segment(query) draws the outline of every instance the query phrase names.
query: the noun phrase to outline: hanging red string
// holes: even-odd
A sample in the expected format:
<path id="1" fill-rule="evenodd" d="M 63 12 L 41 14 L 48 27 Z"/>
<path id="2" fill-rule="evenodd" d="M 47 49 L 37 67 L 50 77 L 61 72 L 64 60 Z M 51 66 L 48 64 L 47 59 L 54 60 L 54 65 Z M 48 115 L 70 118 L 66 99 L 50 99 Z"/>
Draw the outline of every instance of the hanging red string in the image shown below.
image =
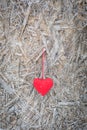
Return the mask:
<path id="1" fill-rule="evenodd" d="M 45 57 L 46 59 L 45 52 L 45 48 L 43 48 L 42 53 L 42 79 L 45 79 Z"/>

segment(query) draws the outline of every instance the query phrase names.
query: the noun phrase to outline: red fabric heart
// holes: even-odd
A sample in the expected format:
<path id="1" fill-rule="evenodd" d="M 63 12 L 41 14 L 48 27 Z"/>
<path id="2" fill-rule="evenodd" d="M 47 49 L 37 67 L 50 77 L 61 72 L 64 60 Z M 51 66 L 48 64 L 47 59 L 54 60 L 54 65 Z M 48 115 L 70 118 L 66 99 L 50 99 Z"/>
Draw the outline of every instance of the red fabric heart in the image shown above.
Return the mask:
<path id="1" fill-rule="evenodd" d="M 52 87 L 53 85 L 53 80 L 50 78 L 43 79 L 37 78 L 35 78 L 33 82 L 33 85 L 38 92 L 43 96 L 45 96 L 49 91 Z"/>

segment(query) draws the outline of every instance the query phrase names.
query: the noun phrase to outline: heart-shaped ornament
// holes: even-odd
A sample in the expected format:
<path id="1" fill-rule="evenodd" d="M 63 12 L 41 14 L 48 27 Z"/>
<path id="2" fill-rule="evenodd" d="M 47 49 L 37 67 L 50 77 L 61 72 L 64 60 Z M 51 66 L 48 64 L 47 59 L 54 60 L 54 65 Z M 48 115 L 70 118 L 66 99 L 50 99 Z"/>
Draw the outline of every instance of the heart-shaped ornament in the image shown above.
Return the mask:
<path id="1" fill-rule="evenodd" d="M 45 96 L 53 86 L 53 80 L 50 78 L 42 79 L 44 78 L 35 78 L 33 82 L 33 85 L 38 92 L 39 93 L 43 96 Z"/>
<path id="2" fill-rule="evenodd" d="M 38 92 L 39 93 L 43 96 L 45 96 L 49 91 L 52 87 L 53 85 L 53 80 L 50 78 L 45 78 L 44 72 L 45 70 L 45 48 L 43 48 L 42 53 L 42 74 L 41 78 L 35 78 L 33 82 L 33 85 Z"/>

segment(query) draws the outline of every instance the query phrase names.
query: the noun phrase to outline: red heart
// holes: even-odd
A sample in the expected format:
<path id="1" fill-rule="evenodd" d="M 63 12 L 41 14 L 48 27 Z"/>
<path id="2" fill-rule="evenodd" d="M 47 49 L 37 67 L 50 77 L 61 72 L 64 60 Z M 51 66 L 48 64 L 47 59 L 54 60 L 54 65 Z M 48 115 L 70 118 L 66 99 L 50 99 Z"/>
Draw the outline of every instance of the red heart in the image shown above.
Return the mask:
<path id="1" fill-rule="evenodd" d="M 35 78 L 33 82 L 33 85 L 38 92 L 43 96 L 47 94 L 50 89 L 52 88 L 53 84 L 53 80 L 50 78 L 43 79 L 37 78 Z"/>

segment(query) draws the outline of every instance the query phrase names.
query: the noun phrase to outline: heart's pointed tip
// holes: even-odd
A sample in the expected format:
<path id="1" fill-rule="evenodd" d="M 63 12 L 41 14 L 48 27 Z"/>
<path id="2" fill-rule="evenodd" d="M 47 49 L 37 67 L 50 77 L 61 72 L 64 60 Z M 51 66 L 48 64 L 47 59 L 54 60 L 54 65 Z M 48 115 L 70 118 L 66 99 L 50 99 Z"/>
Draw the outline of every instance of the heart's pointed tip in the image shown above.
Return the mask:
<path id="1" fill-rule="evenodd" d="M 39 94 L 43 97 L 47 95 L 45 94 L 41 94 L 41 93 Z"/>
<path id="2" fill-rule="evenodd" d="M 40 93 L 41 96 L 44 97 L 48 94 L 48 92 L 46 93 Z"/>

